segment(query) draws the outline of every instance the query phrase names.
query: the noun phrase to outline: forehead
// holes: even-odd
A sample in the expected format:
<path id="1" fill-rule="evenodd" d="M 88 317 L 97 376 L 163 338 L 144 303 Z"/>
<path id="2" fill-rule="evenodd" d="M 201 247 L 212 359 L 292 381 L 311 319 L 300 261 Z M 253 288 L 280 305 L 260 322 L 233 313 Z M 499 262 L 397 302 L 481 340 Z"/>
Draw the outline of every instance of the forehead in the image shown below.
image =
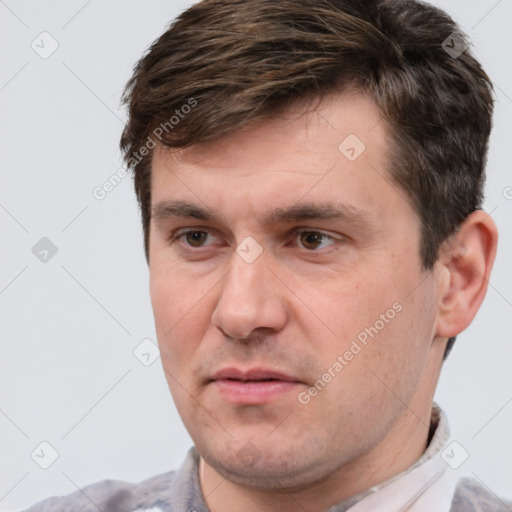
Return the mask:
<path id="1" fill-rule="evenodd" d="M 342 154 L 349 161 L 355 161 L 360 154 L 372 154 L 375 158 L 380 151 L 382 158 L 387 153 L 389 128 L 382 113 L 372 99 L 356 90 L 349 90 L 342 93 L 330 93 L 321 98 L 313 96 L 280 108 L 264 118 L 249 122 L 244 126 L 214 140 L 193 145 L 187 148 L 169 151 L 160 144 L 155 152 L 164 158 L 172 158 L 176 164 L 192 164 L 201 162 L 203 166 L 222 167 L 233 167 L 230 163 L 233 157 L 237 156 L 235 149 L 241 146 L 247 156 L 243 167 L 250 168 L 252 162 L 260 167 L 263 162 L 268 162 L 266 169 L 277 169 L 280 155 L 288 148 L 298 157 L 310 155 L 330 154 L 338 157 Z"/>
<path id="2" fill-rule="evenodd" d="M 169 150 L 160 146 L 155 149 L 152 165 L 152 213 L 157 218 L 173 215 L 183 215 L 188 208 L 191 217 L 206 219 L 209 209 L 230 211 L 241 216 L 249 211 L 264 223 L 283 222 L 310 217 L 343 215 L 347 218 L 359 219 L 362 223 L 378 216 L 380 207 L 398 194 L 388 172 L 388 128 L 379 110 L 371 100 L 360 94 L 339 94 L 325 97 L 312 108 L 296 107 L 265 120 L 210 142 L 179 150 Z"/>

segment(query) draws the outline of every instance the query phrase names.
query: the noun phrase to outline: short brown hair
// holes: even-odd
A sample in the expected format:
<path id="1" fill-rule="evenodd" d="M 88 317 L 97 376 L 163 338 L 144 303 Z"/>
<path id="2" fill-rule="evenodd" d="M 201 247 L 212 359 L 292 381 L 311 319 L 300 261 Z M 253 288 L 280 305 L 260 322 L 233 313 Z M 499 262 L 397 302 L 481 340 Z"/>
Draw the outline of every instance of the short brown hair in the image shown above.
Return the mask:
<path id="1" fill-rule="evenodd" d="M 204 0 L 182 13 L 152 45 L 137 64 L 122 97 L 129 110 L 129 118 L 121 138 L 121 148 L 128 166 L 134 170 L 134 184 L 141 211 L 146 258 L 148 262 L 151 208 L 151 154 L 157 142 L 172 148 L 181 148 L 220 138 L 251 122 L 263 120 L 292 102 L 311 97 L 319 97 L 354 85 L 376 103 L 390 128 L 392 157 L 389 174 L 405 192 L 421 221 L 420 257 L 426 270 L 432 269 L 438 258 L 440 246 L 474 210 L 481 209 L 488 141 L 492 123 L 493 101 L 492 82 L 468 49 L 465 35 L 446 13 L 428 4 L 413 0 Z M 445 358 L 455 339 L 451 338 L 447 346 Z"/>

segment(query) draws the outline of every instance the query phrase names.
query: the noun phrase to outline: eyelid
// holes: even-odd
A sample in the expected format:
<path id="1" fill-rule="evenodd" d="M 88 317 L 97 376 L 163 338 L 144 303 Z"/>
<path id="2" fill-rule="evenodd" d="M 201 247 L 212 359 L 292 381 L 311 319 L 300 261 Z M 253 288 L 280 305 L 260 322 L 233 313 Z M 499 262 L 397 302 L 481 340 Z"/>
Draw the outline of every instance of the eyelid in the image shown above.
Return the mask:
<path id="1" fill-rule="evenodd" d="M 324 236 L 333 240 L 342 239 L 342 235 L 340 235 L 336 236 L 327 231 L 321 229 L 305 227 L 297 227 L 299 228 L 294 228 L 291 232 L 291 233 L 296 234 L 300 234 L 304 232 L 317 233 L 321 234 Z"/>
<path id="2" fill-rule="evenodd" d="M 213 235 L 217 230 L 213 229 L 210 227 L 204 227 L 200 226 L 194 227 L 183 228 L 180 228 L 170 233 L 169 238 L 172 241 L 178 239 L 183 236 L 191 232 L 204 232 L 208 234 Z"/>

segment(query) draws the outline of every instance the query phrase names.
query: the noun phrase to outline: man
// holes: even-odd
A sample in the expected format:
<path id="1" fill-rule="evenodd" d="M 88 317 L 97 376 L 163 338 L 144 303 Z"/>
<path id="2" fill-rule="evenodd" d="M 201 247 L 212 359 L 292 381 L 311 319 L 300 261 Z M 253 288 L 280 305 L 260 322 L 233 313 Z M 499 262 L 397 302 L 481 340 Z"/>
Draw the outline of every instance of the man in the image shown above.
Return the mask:
<path id="1" fill-rule="evenodd" d="M 133 171 L 142 216 L 156 330 L 166 378 L 181 417 L 195 444 L 180 469 L 136 484 L 108 481 L 96 483 L 67 497 L 48 499 L 30 511 L 60 510 L 224 512 L 298 511 L 512 511 L 511 506 L 473 479 L 458 480 L 446 461 L 450 451 L 448 421 L 433 399 L 441 367 L 458 334 L 471 323 L 484 298 L 498 243 L 495 223 L 481 210 L 486 156 L 493 105 L 491 81 L 472 56 L 458 27 L 443 11 L 410 0 L 206 0 L 186 10 L 154 44 L 137 65 L 124 96 L 130 115 L 120 145 Z"/>

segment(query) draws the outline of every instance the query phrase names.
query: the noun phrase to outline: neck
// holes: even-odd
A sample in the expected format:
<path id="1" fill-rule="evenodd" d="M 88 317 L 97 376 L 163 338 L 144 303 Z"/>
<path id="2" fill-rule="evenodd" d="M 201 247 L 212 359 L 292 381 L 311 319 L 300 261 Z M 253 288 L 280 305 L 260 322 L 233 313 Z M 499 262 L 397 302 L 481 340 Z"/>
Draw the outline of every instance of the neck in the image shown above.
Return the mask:
<path id="1" fill-rule="evenodd" d="M 212 467 L 201 458 L 200 463 L 200 479 L 203 495 L 211 512 L 234 512 L 242 509 L 246 512 L 282 512 L 282 510 L 303 509 L 312 512 L 321 512 L 365 491 L 371 487 L 377 485 L 406 470 L 419 459 L 426 449 L 430 423 L 432 399 L 424 403 L 422 408 L 405 408 L 402 415 L 385 438 L 370 451 L 362 456 L 343 465 L 325 479 L 297 489 L 287 489 L 280 492 L 240 485 L 223 477 Z"/>

